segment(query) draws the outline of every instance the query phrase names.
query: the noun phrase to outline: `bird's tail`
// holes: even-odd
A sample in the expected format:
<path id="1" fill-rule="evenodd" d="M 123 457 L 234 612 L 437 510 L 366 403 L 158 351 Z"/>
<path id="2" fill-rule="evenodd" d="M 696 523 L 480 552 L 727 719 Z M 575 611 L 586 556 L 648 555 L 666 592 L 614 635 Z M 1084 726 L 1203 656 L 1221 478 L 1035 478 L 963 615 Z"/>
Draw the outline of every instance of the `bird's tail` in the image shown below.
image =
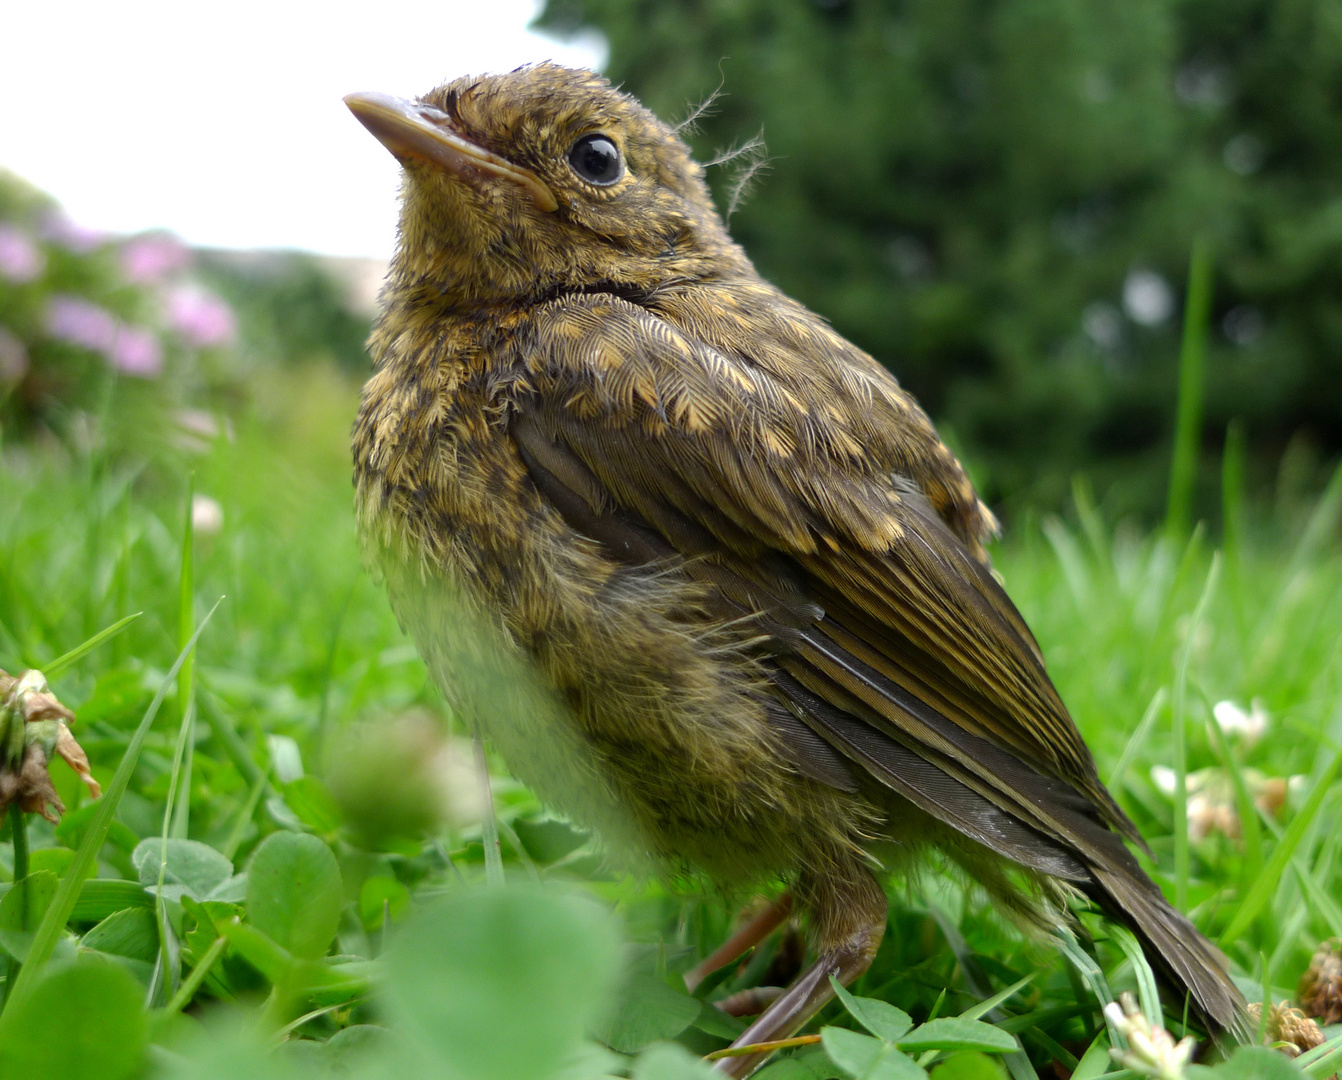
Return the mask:
<path id="1" fill-rule="evenodd" d="M 1226 1034 L 1242 1042 L 1247 1037 L 1246 1002 L 1227 972 L 1227 958 L 1188 919 L 1169 904 L 1159 890 L 1130 856 L 1131 865 L 1090 866 L 1095 886 L 1085 890 L 1106 913 L 1131 928 L 1139 940 L 1149 961 L 1179 996 L 1190 999 L 1191 1011 L 1206 1022 L 1214 1035 Z"/>

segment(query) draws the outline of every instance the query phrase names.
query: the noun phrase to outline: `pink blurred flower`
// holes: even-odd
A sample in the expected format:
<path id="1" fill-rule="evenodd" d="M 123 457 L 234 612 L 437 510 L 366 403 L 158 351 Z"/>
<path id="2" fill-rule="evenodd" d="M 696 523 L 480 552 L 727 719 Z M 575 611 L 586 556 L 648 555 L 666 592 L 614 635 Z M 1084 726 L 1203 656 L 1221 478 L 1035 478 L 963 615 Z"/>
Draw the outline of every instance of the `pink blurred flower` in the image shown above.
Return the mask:
<path id="1" fill-rule="evenodd" d="M 32 281 L 40 275 L 45 267 L 46 258 L 27 233 L 8 223 L 0 223 L 0 277 L 17 284 Z"/>
<path id="2" fill-rule="evenodd" d="M 182 286 L 171 291 L 167 297 L 168 322 L 187 344 L 197 347 L 206 347 L 224 344 L 232 341 L 236 333 L 236 318 L 232 309 L 224 300 L 214 294 L 195 286 Z"/>
<path id="3" fill-rule="evenodd" d="M 112 348 L 105 354 L 114 367 L 126 374 L 138 377 L 152 378 L 161 372 L 163 365 L 163 352 L 157 336 L 145 328 L 123 325 L 118 328 Z"/>
<path id="4" fill-rule="evenodd" d="M 56 210 L 45 217 L 42 227 L 42 234 L 45 239 L 77 254 L 87 253 L 107 242 L 109 236 L 106 232 L 77 224 L 62 212 Z"/>
<path id="5" fill-rule="evenodd" d="M 129 280 L 138 283 L 149 283 L 161 281 L 168 275 L 190 264 L 190 251 L 170 234 L 162 233 L 136 237 L 124 243 L 119 254 L 123 270 Z"/>
<path id="6" fill-rule="evenodd" d="M 45 314 L 46 329 L 50 337 L 100 353 L 116 368 L 126 374 L 141 377 L 154 377 L 163 369 L 163 355 L 161 345 L 156 335 L 149 329 L 121 324 L 109 311 L 94 303 L 71 295 L 59 294 L 49 298 Z"/>
<path id="7" fill-rule="evenodd" d="M 98 305 L 78 297 L 57 293 L 48 300 L 45 315 L 45 325 L 48 334 L 55 339 L 103 353 L 111 349 L 117 337 L 117 320 L 110 312 Z"/>

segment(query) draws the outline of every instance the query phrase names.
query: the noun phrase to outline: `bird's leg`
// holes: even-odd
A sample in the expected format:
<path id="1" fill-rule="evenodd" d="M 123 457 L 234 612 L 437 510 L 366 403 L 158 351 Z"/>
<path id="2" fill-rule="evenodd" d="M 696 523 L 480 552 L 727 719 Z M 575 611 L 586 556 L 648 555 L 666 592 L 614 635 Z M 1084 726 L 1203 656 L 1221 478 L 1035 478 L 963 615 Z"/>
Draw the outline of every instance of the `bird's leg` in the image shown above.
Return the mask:
<path id="1" fill-rule="evenodd" d="M 787 1038 L 799 1029 L 834 996 L 830 975 L 846 985 L 869 967 L 885 925 L 883 920 L 847 944 L 825 951 L 797 979 L 732 1045 L 741 1046 Z M 769 1058 L 772 1052 L 761 1053 L 723 1058 L 716 1063 L 716 1071 L 733 1078 L 748 1077 Z"/>
<path id="2" fill-rule="evenodd" d="M 788 1038 L 801 1028 L 835 995 L 829 978 L 833 976 L 846 985 L 868 969 L 883 936 L 887 917 L 887 900 L 879 884 L 863 869 L 857 866 L 847 880 L 829 878 L 799 884 L 797 891 L 801 904 L 812 912 L 820 948 L 816 961 L 799 975 L 786 992 L 770 1005 L 732 1045 L 736 1047 Z M 771 1056 L 769 1052 L 718 1059 L 715 1070 L 734 1079 L 748 1077 Z"/>
<path id="3" fill-rule="evenodd" d="M 763 941 L 790 916 L 793 905 L 793 898 L 790 892 L 785 892 L 780 897 L 754 916 L 711 954 L 682 976 L 688 992 L 693 993 L 707 976 L 736 960 L 748 950 Z"/>

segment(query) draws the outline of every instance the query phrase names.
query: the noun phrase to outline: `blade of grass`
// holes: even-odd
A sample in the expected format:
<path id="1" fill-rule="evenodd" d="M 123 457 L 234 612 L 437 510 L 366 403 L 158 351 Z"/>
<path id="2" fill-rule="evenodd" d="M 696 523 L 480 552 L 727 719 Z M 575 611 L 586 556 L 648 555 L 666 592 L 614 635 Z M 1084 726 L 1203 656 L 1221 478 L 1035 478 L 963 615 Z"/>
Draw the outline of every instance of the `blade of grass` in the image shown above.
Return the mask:
<path id="1" fill-rule="evenodd" d="M 1013 1080 L 1039 1080 L 1038 1074 L 1025 1051 L 1021 1048 L 1002 1055 L 1002 1060 Z M 1017 1037 L 1017 1046 L 1021 1046 L 1019 1035 Z"/>
<path id="2" fill-rule="evenodd" d="M 182 756 L 183 789 L 186 794 L 177 806 L 170 824 L 165 823 L 165 843 L 168 829 L 173 837 L 186 838 L 189 826 L 190 798 L 194 745 L 194 649 L 189 651 L 178 675 L 178 701 L 182 730 L 179 740 L 179 752 Z M 184 648 L 195 627 L 194 582 L 194 533 L 193 522 L 194 478 L 193 474 L 188 483 L 183 529 L 178 612 L 179 617 L 178 640 L 179 649 Z M 175 786 L 177 779 L 175 763 L 173 780 Z M 173 812 L 173 803 L 170 796 L 169 811 Z"/>
<path id="3" fill-rule="evenodd" d="M 29 848 L 27 840 L 26 820 L 24 812 L 17 800 L 10 805 L 8 813 L 10 821 L 13 851 L 13 880 L 16 884 L 28 875 L 29 863 Z"/>
<path id="4" fill-rule="evenodd" d="M 325 766 L 325 756 L 329 742 L 330 707 L 331 689 L 336 659 L 342 632 L 348 612 L 361 576 L 356 575 L 346 593 L 336 617 L 332 623 L 320 679 L 320 691 L 317 721 L 312 742 L 312 759 L 320 767 Z"/>
<path id="5" fill-rule="evenodd" d="M 995 1011 L 999 1005 L 1035 979 L 1040 972 L 1034 972 L 989 998 L 974 1005 L 959 1015 L 963 1019 L 976 1020 Z M 930 1012 L 926 1022 L 930 1022 L 938 1017 L 946 996 L 946 991 L 943 987 Z M 930 1049 L 917 1058 L 918 1065 L 925 1067 L 938 1057 L 942 1050 Z M 1002 1021 L 1009 1019 L 999 1012 L 988 1019 L 1002 1027 Z M 1017 1039 L 1018 1048 L 1021 1042 Z"/>
<path id="6" fill-rule="evenodd" d="M 495 820 L 497 829 L 502 837 L 506 839 L 531 879 L 534 883 L 539 885 L 541 881 L 539 870 L 521 842 L 520 838 L 507 820 L 502 816 L 497 816 Z"/>
<path id="7" fill-rule="evenodd" d="M 1256 1045 L 1263 1045 L 1266 1041 L 1267 1024 L 1270 1016 L 1270 1011 L 1273 1003 L 1272 998 L 1270 976 L 1266 954 L 1260 954 L 1260 986 L 1261 990 L 1260 1007 L 1257 1028 Z"/>
<path id="8" fill-rule="evenodd" d="M 80 888 L 106 837 L 116 810 L 127 787 L 144 742 L 168 689 L 175 679 L 186 656 L 222 601 L 222 597 L 203 619 L 165 677 L 130 741 L 114 776 L 103 795 L 72 861 L 63 875 L 55 896 L 34 936 L 27 960 L 8 998 L 11 1003 L 16 997 L 30 991 L 36 974 L 50 957 L 78 897 Z"/>
<path id="9" fill-rule="evenodd" d="M 1056 936 L 1059 947 L 1090 987 L 1098 1001 L 1103 1016 L 1104 1007 L 1114 1000 L 1103 971 L 1098 965 L 1082 948 L 1070 932 L 1065 931 Z M 1110 1045 L 1126 1050 L 1127 1044 L 1121 1032 L 1111 1023 L 1107 1015 L 1104 1017 L 1109 1033 Z"/>
<path id="10" fill-rule="evenodd" d="M 1063 967 L 1067 976 L 1071 994 L 1071 1000 L 1077 1003 L 1081 1010 L 1079 1016 L 1085 1030 L 1086 1040 L 1093 1040 L 1098 1032 L 1095 1022 L 1095 1011 L 1091 1004 L 1091 995 L 1076 967 L 1067 962 Z"/>
<path id="11" fill-rule="evenodd" d="M 1300 1055 L 1296 1060 L 1296 1064 L 1311 1078 L 1322 1078 L 1330 1076 L 1342 1065 L 1342 1035 L 1338 1035 L 1320 1045 Z"/>
<path id="12" fill-rule="evenodd" d="M 1162 681 L 1169 656 L 1177 650 L 1172 640 L 1177 621 L 1172 611 L 1181 602 L 1187 582 L 1191 580 L 1196 570 L 1200 577 L 1205 536 L 1205 526 L 1200 521 L 1193 529 L 1186 543 L 1181 546 L 1162 534 L 1150 544 L 1147 565 L 1140 576 L 1144 579 L 1144 590 L 1152 591 L 1156 601 L 1148 625 L 1153 629 L 1147 634 L 1140 668 L 1139 685 L 1145 685 L 1158 666 Z"/>
<path id="13" fill-rule="evenodd" d="M 1158 688 L 1137 726 L 1134 730 L 1107 781 L 1107 787 L 1114 792 L 1119 791 L 1133 760 L 1142 747 L 1168 696 L 1167 688 L 1163 687 Z"/>
<path id="14" fill-rule="evenodd" d="M 232 861 L 245 836 L 247 826 L 255 812 L 262 798 L 269 789 L 269 771 L 259 773 L 248 794 L 247 800 L 240 811 L 224 844 L 219 850 Z"/>
<path id="15" fill-rule="evenodd" d="M 1057 518 L 1051 517 L 1042 522 L 1041 529 L 1054 551 L 1077 607 L 1081 611 L 1089 610 L 1093 606 L 1091 573 L 1081 547 L 1069 529 Z"/>
<path id="16" fill-rule="evenodd" d="M 821 1042 L 821 1035 L 802 1035 L 772 1041 L 748 1044 L 738 1047 L 728 1047 L 705 1054 L 703 1061 L 714 1061 L 728 1058 L 797 1047 L 814 1045 Z"/>
<path id="17" fill-rule="evenodd" d="M 1055 1039 L 1040 1028 L 1034 1028 L 1027 1031 L 1031 1041 L 1040 1045 L 1052 1061 L 1060 1064 L 1069 1072 L 1074 1071 L 1079 1062 L 1075 1056 Z"/>
<path id="18" fill-rule="evenodd" d="M 1342 466 L 1338 466 L 1315 507 L 1285 567 L 1279 571 L 1278 579 L 1282 584 L 1274 601 L 1263 609 L 1253 628 L 1247 654 L 1253 658 L 1249 678 L 1254 678 L 1265 657 L 1273 656 L 1282 641 L 1290 639 L 1284 630 L 1296 616 L 1303 598 L 1315 588 L 1311 564 L 1316 558 L 1320 547 L 1332 534 L 1342 506 Z"/>
<path id="19" fill-rule="evenodd" d="M 1072 483 L 1073 502 L 1083 531 L 1090 545 L 1098 569 L 1112 573 L 1114 565 L 1108 534 L 1094 500 L 1090 485 L 1086 478 L 1080 474 L 1075 474 Z"/>
<path id="20" fill-rule="evenodd" d="M 1107 1073 L 1112 1063 L 1112 1059 L 1109 1053 L 1109 1045 L 1106 1033 L 1102 1032 L 1095 1036 L 1073 1072 L 1071 1080 L 1093 1080 Z"/>
<path id="21" fill-rule="evenodd" d="M 1132 964 L 1137 984 L 1139 1001 L 1144 1015 L 1153 1027 L 1162 1026 L 1163 1016 L 1156 978 L 1135 935 L 1127 927 L 1114 923 L 1109 923 L 1106 928 L 1111 938 L 1119 947 Z"/>
<path id="22" fill-rule="evenodd" d="M 22 883 L 29 873 L 29 850 L 25 812 L 17 800 L 10 805 L 8 812 L 11 830 L 13 857 L 12 880 L 20 888 L 21 914 L 22 926 L 27 927 L 29 918 L 28 907 L 28 894 Z M 12 986 L 21 968 L 20 962 L 14 956 L 6 959 L 6 973 L 5 984 L 6 988 Z M 0 998 L 0 1007 L 9 1000 L 7 995 Z"/>
<path id="23" fill-rule="evenodd" d="M 20 631 L 17 625 L 11 634 L 17 644 L 24 642 L 30 643 L 16 650 L 18 655 L 29 655 L 37 650 L 31 643 L 39 641 L 49 641 L 58 637 L 54 615 L 47 611 L 47 605 L 38 601 L 35 590 L 27 586 L 17 575 L 10 572 L 8 565 L 0 565 L 0 594 L 5 600 L 4 607 L 13 612 L 23 612 L 28 623 L 32 624 Z M 12 508 L 11 513 L 22 514 L 22 508 Z"/>
<path id="24" fill-rule="evenodd" d="M 1285 919 L 1278 921 L 1277 943 L 1273 952 L 1269 959 L 1269 969 L 1274 970 L 1282 970 L 1292 962 L 1291 958 L 1301 944 L 1313 913 L 1307 903 L 1293 905 Z"/>
<path id="25" fill-rule="evenodd" d="M 1246 443 L 1243 425 L 1238 419 L 1233 419 L 1227 427 L 1222 460 L 1222 541 L 1226 559 L 1232 574 L 1236 572 L 1240 565 L 1242 546 L 1244 485 L 1245 481 Z"/>
<path id="26" fill-rule="evenodd" d="M 1342 513 L 1342 465 L 1338 465 L 1324 492 L 1315 507 L 1292 555 L 1290 569 L 1292 573 L 1311 561 L 1314 556 L 1333 534 L 1337 520 Z"/>
<path id="27" fill-rule="evenodd" d="M 334 1004 L 323 1006 L 308 1012 L 296 1018 L 277 1030 L 272 1037 L 274 1046 L 282 1044 L 290 1034 L 306 1023 L 340 1009 L 350 1007 L 353 1002 L 343 1000 Z"/>
<path id="28" fill-rule="evenodd" d="M 1213 261 L 1210 242 L 1205 236 L 1194 239 L 1190 259 L 1179 364 L 1179 383 L 1174 448 L 1171 465 L 1165 532 L 1173 539 L 1182 540 L 1188 533 L 1191 524 L 1193 495 L 1196 482 L 1205 396 L 1205 359 L 1212 294 Z"/>
<path id="29" fill-rule="evenodd" d="M 1339 850 L 1342 846 L 1342 834 L 1334 832 L 1323 844 L 1313 869 L 1316 880 L 1330 880 L 1333 875 L 1334 864 Z M 1338 932 L 1342 934 L 1342 927 L 1338 927 Z"/>
<path id="30" fill-rule="evenodd" d="M 1291 865 L 1299 880 L 1308 905 L 1326 925 L 1330 936 L 1342 936 L 1342 907 L 1319 883 L 1314 874 L 1301 864 L 1299 860 L 1293 860 Z"/>
<path id="31" fill-rule="evenodd" d="M 975 955 L 967 943 L 956 922 L 947 911 L 938 905 L 930 905 L 928 909 L 957 961 L 966 987 L 975 998 L 983 999 L 989 996 L 990 983 Z"/>
<path id="32" fill-rule="evenodd" d="M 961 1018 L 977 1020 L 990 1014 L 989 1019 L 1001 1025 L 1004 1016 L 996 1011 L 998 1006 L 1036 978 L 1040 972 L 1034 972 L 989 998 L 976 1004 L 961 1014 Z M 1020 1040 L 1017 1035 L 1017 1048 L 1002 1057 L 1013 1080 L 1038 1080 L 1038 1076 L 1024 1051 Z M 942 989 L 928 1017 L 929 1022 L 940 1014 L 946 991 Z M 917 1060 L 919 1065 L 924 1067 L 932 1062 L 942 1051 L 930 1050 L 923 1053 Z"/>
<path id="33" fill-rule="evenodd" d="M 189 703 L 182 717 L 176 742 L 165 803 L 161 833 L 160 858 L 155 896 L 155 911 L 159 934 L 159 953 L 149 990 L 149 1004 L 157 997 L 161 977 L 165 994 L 175 995 L 179 974 L 171 958 L 171 940 L 172 931 L 163 895 L 169 839 L 178 816 L 174 812 L 180 798 L 189 799 L 189 789 L 184 793 L 181 785 L 188 742 L 193 726 L 194 707 Z"/>
<path id="34" fill-rule="evenodd" d="M 1175 775 L 1173 834 L 1176 888 L 1175 907 L 1180 911 L 1187 911 L 1190 870 L 1190 859 L 1187 817 L 1187 787 L 1186 708 L 1188 671 L 1198 630 L 1202 623 L 1219 575 L 1220 563 L 1219 554 L 1214 553 L 1204 588 L 1189 621 L 1177 664 L 1172 711 L 1172 765 Z"/>
<path id="35" fill-rule="evenodd" d="M 99 646 L 117 635 L 131 623 L 142 616 L 144 612 L 136 612 L 119 620 L 91 637 L 80 645 L 40 668 L 49 682 L 62 673 L 74 663 Z"/>
<path id="36" fill-rule="evenodd" d="M 1241 936 L 1259 915 L 1274 893 L 1287 866 L 1304 836 L 1329 795 L 1331 785 L 1342 766 L 1342 751 L 1339 751 L 1325 768 L 1300 811 L 1293 820 L 1263 870 L 1219 939 L 1221 947 L 1227 947 Z"/>
<path id="37" fill-rule="evenodd" d="M 195 993 L 227 946 L 227 939 L 221 934 L 209 947 L 181 984 L 179 988 L 165 1008 L 164 1013 L 173 1014 L 182 1011 L 191 1000 Z"/>
<path id="38" fill-rule="evenodd" d="M 213 692 L 207 680 L 203 679 L 196 695 L 198 706 L 203 712 L 215 737 L 221 742 L 224 750 L 249 783 L 255 784 L 263 781 L 269 773 L 254 760 L 246 744 L 236 730 L 227 714 L 226 703 Z"/>
<path id="39" fill-rule="evenodd" d="M 999 1006 L 1037 978 L 1040 973 L 1036 971 L 1027 975 L 991 997 L 971 1007 L 960 1014 L 960 1019 L 977 1020 Z"/>
<path id="40" fill-rule="evenodd" d="M 1227 737 L 1215 717 L 1214 708 L 1206 694 L 1201 694 L 1213 718 L 1208 727 L 1220 758 L 1231 780 L 1235 798 L 1236 809 L 1241 825 L 1241 837 L 1244 851 L 1243 878 L 1246 888 L 1262 871 L 1264 855 L 1262 831 L 1258 810 L 1249 792 L 1239 764 L 1232 752 Z"/>
<path id="41" fill-rule="evenodd" d="M 999 1020 L 993 1021 L 995 1026 L 1011 1034 L 1019 1034 L 1040 1026 L 1054 1026 L 1057 1022 L 1082 1015 L 1093 1008 L 1087 992 L 1085 1001 L 1060 1004 L 1042 1007 L 1021 1014 L 1006 1016 Z"/>
<path id="42" fill-rule="evenodd" d="M 503 886 L 504 876 L 494 800 L 483 738 L 477 733 L 473 737 L 474 760 L 481 801 L 481 818 L 482 842 L 486 871 L 486 880 L 492 886 Z"/>

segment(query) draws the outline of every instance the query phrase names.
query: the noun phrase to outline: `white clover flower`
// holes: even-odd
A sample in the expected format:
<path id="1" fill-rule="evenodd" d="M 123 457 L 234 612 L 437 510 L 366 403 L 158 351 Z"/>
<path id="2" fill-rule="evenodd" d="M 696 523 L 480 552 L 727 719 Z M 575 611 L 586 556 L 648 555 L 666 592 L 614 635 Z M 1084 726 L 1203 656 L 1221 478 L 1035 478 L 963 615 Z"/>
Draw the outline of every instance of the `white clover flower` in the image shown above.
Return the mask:
<path id="1" fill-rule="evenodd" d="M 1124 992 L 1120 997 L 1120 1002 L 1110 1002 L 1104 1009 L 1106 1018 L 1129 1042 L 1128 1050 L 1110 1049 L 1111 1056 L 1121 1065 L 1139 1075 L 1157 1080 L 1185 1080 L 1185 1070 L 1196 1044 L 1191 1035 L 1176 1042 L 1172 1034 L 1160 1026 L 1152 1025 L 1137 1006 L 1131 994 Z"/>
<path id="2" fill-rule="evenodd" d="M 1177 778 L 1174 770 L 1167 766 L 1157 764 L 1152 766 L 1150 770 L 1150 777 L 1157 790 L 1167 796 L 1172 796 L 1176 789 Z"/>
<path id="3" fill-rule="evenodd" d="M 1233 701 L 1225 700 L 1217 703 L 1213 709 L 1213 716 L 1219 728 L 1226 734 L 1240 737 L 1249 745 L 1256 743 L 1266 731 L 1269 718 L 1261 698 L 1253 698 L 1248 713 Z"/>
<path id="4" fill-rule="evenodd" d="M 191 514 L 193 532 L 199 535 L 215 535 L 221 531 L 224 523 L 224 512 L 222 507 L 214 498 L 201 494 L 195 494 L 192 499 Z"/>
<path id="5" fill-rule="evenodd" d="M 1124 309 L 1131 319 L 1141 325 L 1150 327 L 1159 325 L 1168 319 L 1174 309 L 1174 297 L 1172 289 L 1161 275 L 1149 269 L 1133 269 L 1127 276 L 1124 282 L 1122 296 Z"/>

